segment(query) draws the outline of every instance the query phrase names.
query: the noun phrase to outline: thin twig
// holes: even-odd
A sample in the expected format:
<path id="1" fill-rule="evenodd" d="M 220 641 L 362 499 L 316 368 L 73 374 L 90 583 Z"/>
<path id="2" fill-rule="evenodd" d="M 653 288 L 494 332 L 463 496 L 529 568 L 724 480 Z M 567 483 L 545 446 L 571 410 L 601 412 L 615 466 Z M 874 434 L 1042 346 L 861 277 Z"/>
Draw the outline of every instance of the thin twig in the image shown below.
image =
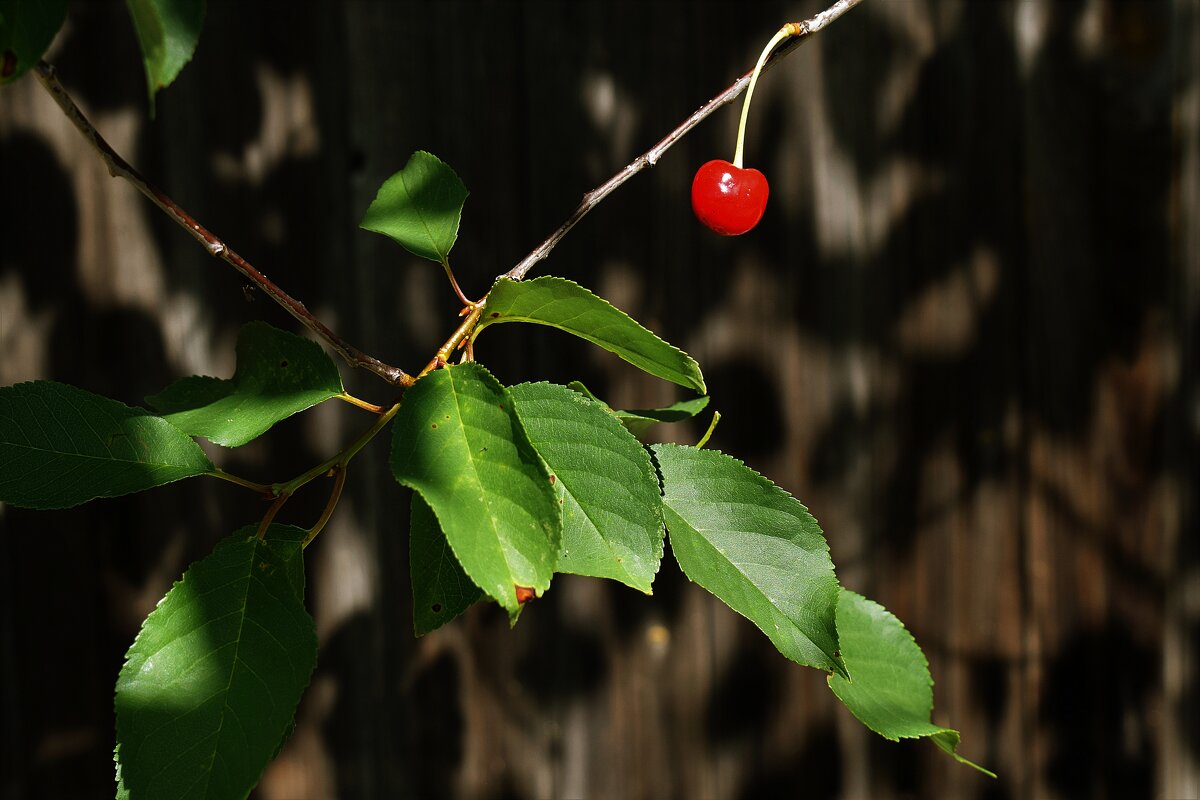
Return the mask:
<path id="1" fill-rule="evenodd" d="M 302 548 L 306 548 L 324 528 L 330 519 L 339 501 L 343 491 L 347 474 L 346 466 L 335 467 L 335 483 L 329 499 L 319 519 L 308 532 L 302 542 Z"/>
<path id="2" fill-rule="evenodd" d="M 253 490 L 268 499 L 274 499 L 275 495 L 271 486 L 254 482 L 229 473 L 218 467 L 213 470 L 204 474 Z"/>
<path id="3" fill-rule="evenodd" d="M 545 259 L 563 237 L 589 212 L 617 188 L 639 172 L 655 165 L 665 152 L 701 122 L 718 109 L 732 102 L 744 91 L 754 70 L 750 70 L 725 90 L 704 104 L 652 148 L 644 153 L 603 184 L 584 195 L 580 204 L 565 222 L 540 245 L 515 266 L 499 277 L 521 280 L 538 261 Z M 817 33 L 862 0 L 838 0 L 825 10 L 809 19 L 794 23 L 797 32 L 774 51 L 763 67 L 764 72 L 792 51 L 810 35 Z"/>
<path id="4" fill-rule="evenodd" d="M 105 164 L 111 176 L 127 180 L 195 238 L 210 254 L 227 262 L 335 350 L 349 365 L 368 369 L 394 385 L 408 387 L 415 381 L 412 377 L 399 368 L 389 365 L 353 347 L 320 321 L 299 301 L 293 298 L 234 251 L 219 238 L 201 225 L 162 191 L 152 185 L 112 148 L 76 105 L 58 79 L 52 66 L 41 60 L 33 71 L 39 81 Z"/>

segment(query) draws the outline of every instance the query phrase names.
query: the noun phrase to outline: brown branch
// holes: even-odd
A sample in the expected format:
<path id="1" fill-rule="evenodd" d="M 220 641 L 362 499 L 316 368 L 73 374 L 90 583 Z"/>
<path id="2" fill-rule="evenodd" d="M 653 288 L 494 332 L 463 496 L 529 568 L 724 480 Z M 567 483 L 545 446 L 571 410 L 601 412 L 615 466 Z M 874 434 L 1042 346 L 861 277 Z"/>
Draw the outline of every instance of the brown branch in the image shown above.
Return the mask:
<path id="1" fill-rule="evenodd" d="M 105 164 L 111 176 L 126 179 L 196 239 L 212 255 L 220 258 L 232 266 L 336 351 L 350 366 L 366 368 L 394 385 L 405 387 L 412 385 L 414 378 L 398 368 L 384 363 L 350 345 L 307 310 L 304 304 L 292 297 L 243 258 L 219 238 L 201 225 L 162 191 L 152 185 L 115 151 L 87 119 L 59 81 L 52 66 L 43 61 L 35 67 L 34 72 L 39 81 Z"/>
<path id="2" fill-rule="evenodd" d="M 701 122 L 718 109 L 730 103 L 743 93 L 754 70 L 750 70 L 725 90 L 704 104 L 652 148 L 644 153 L 603 184 L 584 195 L 580 204 L 565 222 L 540 245 L 515 266 L 499 277 L 520 280 L 540 261 L 545 259 L 563 237 L 588 213 L 617 188 L 645 168 L 654 166 L 664 153 Z M 763 71 L 769 69 L 803 42 L 809 35 L 817 33 L 857 4 L 862 0 L 838 0 L 825 10 L 809 19 L 790 24 L 794 27 L 793 36 L 780 45 L 764 64 Z"/>

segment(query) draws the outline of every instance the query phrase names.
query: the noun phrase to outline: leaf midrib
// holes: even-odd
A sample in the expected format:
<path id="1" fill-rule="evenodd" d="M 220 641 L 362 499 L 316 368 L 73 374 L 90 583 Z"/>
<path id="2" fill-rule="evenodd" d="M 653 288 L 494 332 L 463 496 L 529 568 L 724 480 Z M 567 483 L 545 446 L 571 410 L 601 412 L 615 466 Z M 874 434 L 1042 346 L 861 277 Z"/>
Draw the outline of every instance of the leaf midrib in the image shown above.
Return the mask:
<path id="1" fill-rule="evenodd" d="M 449 370 L 451 388 L 468 460 L 473 478 L 473 486 L 477 490 L 481 506 L 486 510 L 489 527 L 493 536 L 495 546 L 508 574 L 510 583 L 515 583 L 513 576 L 513 568 L 501 541 L 501 534 L 497 522 L 497 518 L 489 498 L 489 493 L 485 491 L 476 458 L 471 444 L 461 393 L 455 379 L 453 370 Z"/>
<path id="2" fill-rule="evenodd" d="M 807 641 L 833 663 L 837 664 L 832 652 L 827 652 L 822 645 L 815 641 L 782 609 L 742 570 L 740 564 L 732 560 L 706 536 L 703 532 L 714 529 L 699 528 L 673 508 L 664 497 L 664 508 L 684 523 L 712 551 L 719 555 L 721 559 L 736 571 L 762 600 L 791 626 L 800 637 Z M 752 534 L 763 536 L 764 534 Z"/>
<path id="3" fill-rule="evenodd" d="M 422 208 L 420 204 L 415 202 L 413 191 L 409 187 L 407 179 L 402 171 L 399 175 L 403 186 L 411 207 L 414 211 L 425 233 L 429 240 L 432 250 L 437 254 L 440 261 L 444 263 L 448 255 L 448 251 L 443 253 L 437 244 L 437 241 L 427 222 Z"/>

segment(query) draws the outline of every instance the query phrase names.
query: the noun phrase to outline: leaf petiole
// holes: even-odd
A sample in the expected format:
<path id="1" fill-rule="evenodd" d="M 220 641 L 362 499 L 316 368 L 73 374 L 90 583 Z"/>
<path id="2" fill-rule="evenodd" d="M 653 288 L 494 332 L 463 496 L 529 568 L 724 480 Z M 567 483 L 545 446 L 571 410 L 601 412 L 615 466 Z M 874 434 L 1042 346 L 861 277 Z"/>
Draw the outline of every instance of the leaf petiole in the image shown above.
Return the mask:
<path id="1" fill-rule="evenodd" d="M 333 396 L 349 404 L 376 414 L 382 414 L 386 411 L 386 407 L 373 404 L 353 396 L 346 392 L 342 392 L 341 394 Z"/>
<path id="2" fill-rule="evenodd" d="M 696 449 L 701 449 L 706 445 L 714 431 L 721 418 L 719 411 L 714 411 L 712 419 L 706 431 L 696 445 Z"/>
<path id="3" fill-rule="evenodd" d="M 217 467 L 210 471 L 203 474 L 220 479 L 251 490 L 270 498 L 275 496 L 275 492 L 273 487 L 269 485 L 254 482 L 229 473 Z"/>
<path id="4" fill-rule="evenodd" d="M 400 403 L 395 403 L 380 415 L 370 427 L 353 442 L 337 454 L 303 473 L 299 476 L 287 482 L 273 485 L 272 490 L 278 495 L 290 495 L 309 482 L 334 470 L 342 471 L 364 446 L 380 432 L 391 420 L 399 409 Z"/>
<path id="5" fill-rule="evenodd" d="M 472 308 L 475 304 L 470 301 L 462 290 L 457 282 L 449 263 L 448 257 L 444 257 L 441 261 L 443 268 L 456 295 L 465 308 Z"/>
<path id="6" fill-rule="evenodd" d="M 264 516 L 256 532 L 256 537 L 260 540 L 265 539 L 265 535 L 276 515 L 289 498 L 290 492 L 284 492 L 279 494 Z"/>
<path id="7" fill-rule="evenodd" d="M 335 476 L 335 483 L 329 499 L 319 519 L 307 533 L 301 544 L 301 548 L 306 548 L 323 529 L 328 522 L 341 497 L 346 479 L 347 469 L 343 466 L 334 468 Z"/>

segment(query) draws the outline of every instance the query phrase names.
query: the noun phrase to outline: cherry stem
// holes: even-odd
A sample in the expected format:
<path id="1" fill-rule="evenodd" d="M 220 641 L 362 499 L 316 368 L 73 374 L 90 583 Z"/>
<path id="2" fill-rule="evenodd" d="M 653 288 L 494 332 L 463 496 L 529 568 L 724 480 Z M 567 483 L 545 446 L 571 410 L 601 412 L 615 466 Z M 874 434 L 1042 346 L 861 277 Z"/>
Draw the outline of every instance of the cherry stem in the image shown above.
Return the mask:
<path id="1" fill-rule="evenodd" d="M 739 169 L 743 168 L 744 137 L 753 93 L 760 73 L 770 54 L 778 43 L 788 37 L 800 33 L 795 23 L 786 23 L 772 38 L 763 50 L 754 69 L 747 89 L 740 119 L 733 165 Z"/>

